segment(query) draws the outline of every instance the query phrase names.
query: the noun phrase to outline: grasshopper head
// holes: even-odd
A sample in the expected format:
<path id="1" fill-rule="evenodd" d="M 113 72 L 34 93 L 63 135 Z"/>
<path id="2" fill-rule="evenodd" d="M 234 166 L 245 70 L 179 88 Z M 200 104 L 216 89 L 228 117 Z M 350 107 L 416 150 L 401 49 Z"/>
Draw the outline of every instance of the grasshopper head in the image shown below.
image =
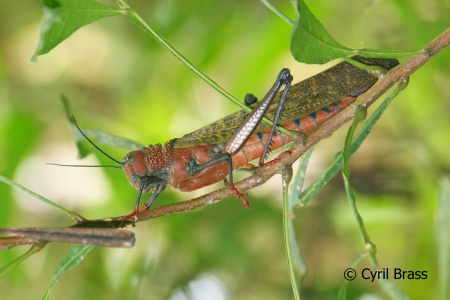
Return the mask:
<path id="1" fill-rule="evenodd" d="M 159 185 L 163 184 L 166 180 L 166 171 L 164 167 L 164 162 L 161 151 L 162 149 L 161 145 L 156 145 L 143 148 L 144 149 L 129 152 L 123 159 L 121 163 L 123 169 L 131 185 L 139 190 L 142 186 L 142 192 L 154 192 Z"/>

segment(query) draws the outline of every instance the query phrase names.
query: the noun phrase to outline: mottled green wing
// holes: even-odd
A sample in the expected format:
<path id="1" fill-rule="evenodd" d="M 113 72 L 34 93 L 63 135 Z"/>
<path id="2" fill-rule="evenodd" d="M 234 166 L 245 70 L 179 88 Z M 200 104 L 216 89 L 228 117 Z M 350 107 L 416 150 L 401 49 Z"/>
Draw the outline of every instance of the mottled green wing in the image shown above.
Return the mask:
<path id="1" fill-rule="evenodd" d="M 292 86 L 285 102 L 279 124 L 284 124 L 298 119 L 321 109 L 350 95 L 358 95 L 363 92 L 377 81 L 377 78 L 366 71 L 356 67 L 346 62 L 342 62 L 333 67 L 322 72 Z M 248 113 L 241 110 L 199 129 L 176 140 L 174 147 L 181 148 L 199 145 L 212 144 L 227 142 L 234 132 L 245 118 Z M 375 59 L 371 59 L 355 58 L 358 60 L 369 65 L 375 65 L 382 66 L 388 69 L 399 63 L 395 60 Z M 281 93 L 280 91 L 267 113 L 266 117 L 273 120 L 277 109 Z M 260 132 L 269 127 L 269 125 L 261 122 L 256 132 Z"/>

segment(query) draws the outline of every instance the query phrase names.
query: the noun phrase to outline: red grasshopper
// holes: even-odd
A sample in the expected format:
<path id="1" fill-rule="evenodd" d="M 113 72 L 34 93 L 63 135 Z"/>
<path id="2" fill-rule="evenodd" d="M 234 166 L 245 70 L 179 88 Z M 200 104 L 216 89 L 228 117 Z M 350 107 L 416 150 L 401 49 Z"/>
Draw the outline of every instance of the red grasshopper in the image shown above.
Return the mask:
<path id="1" fill-rule="evenodd" d="M 139 150 L 129 152 L 121 162 L 109 157 L 120 164 L 132 186 L 138 190 L 134 211 L 124 221 L 134 220 L 139 211 L 147 210 L 168 184 L 181 191 L 192 191 L 219 182 L 229 176 L 228 186 L 238 198 L 242 199 L 245 207 L 249 206 L 247 200 L 233 186 L 232 174 L 233 170 L 247 165 L 251 161 L 260 157 L 260 166 L 269 150 L 277 149 L 290 142 L 291 138 L 284 133 L 274 134 L 277 123 L 288 130 L 306 134 L 335 115 L 368 89 L 377 81 L 377 77 L 347 62 L 343 62 L 289 88 L 292 77 L 287 69 L 282 70 L 275 83 L 263 100 L 253 105 L 253 111 L 249 114 L 243 110 L 239 111 L 180 138 L 171 140 L 163 144 L 150 145 Z M 367 65 L 390 69 L 397 65 L 398 61 L 394 59 L 370 59 L 354 56 L 355 60 Z M 139 208 L 140 198 L 143 192 L 153 192 L 152 196 L 143 206 Z M 275 121 L 272 127 L 260 122 L 264 116 Z M 283 84 L 286 85 L 284 91 L 278 92 Z M 280 103 L 271 104 L 276 98 Z M 100 151 L 106 155 L 101 149 L 94 145 Z"/>

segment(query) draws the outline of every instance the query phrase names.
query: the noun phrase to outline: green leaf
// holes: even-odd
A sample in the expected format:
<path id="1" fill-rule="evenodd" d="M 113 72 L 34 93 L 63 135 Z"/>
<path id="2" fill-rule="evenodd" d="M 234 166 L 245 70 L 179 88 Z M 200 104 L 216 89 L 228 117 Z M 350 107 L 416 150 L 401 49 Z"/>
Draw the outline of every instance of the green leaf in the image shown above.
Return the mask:
<path id="1" fill-rule="evenodd" d="M 351 55 L 355 53 L 351 49 L 347 48 L 340 44 L 331 36 L 320 22 L 311 12 L 304 2 L 300 0 L 298 0 L 296 7 L 297 18 L 295 23 L 291 41 L 291 51 L 295 59 L 301 62 L 314 64 L 315 63 L 323 64 L 334 59 Z"/>
<path id="2" fill-rule="evenodd" d="M 323 64 L 335 59 L 357 55 L 372 58 L 399 58 L 419 53 L 422 51 L 404 51 L 385 49 L 351 49 L 344 46 L 337 42 L 328 32 L 316 17 L 312 13 L 302 0 L 297 0 L 296 10 L 297 16 L 291 39 L 291 52 L 294 58 L 300 62 L 312 64 Z"/>
<path id="3" fill-rule="evenodd" d="M 294 183 L 292 186 L 291 191 L 292 203 L 293 205 L 297 204 L 300 198 L 300 194 L 303 187 L 305 176 L 306 170 L 309 162 L 310 156 L 311 156 L 314 149 L 314 146 L 301 156 L 299 165 L 295 176 Z"/>
<path id="4" fill-rule="evenodd" d="M 63 95 L 61 95 L 61 99 L 67 120 L 68 120 L 71 132 L 77 148 L 78 150 L 78 156 L 79 158 L 83 158 L 87 156 L 88 154 L 92 152 L 92 150 L 84 143 L 86 140 L 79 130 L 75 124 L 74 120 L 72 117 L 73 115 L 70 106 L 69 100 Z"/>
<path id="5" fill-rule="evenodd" d="M 50 291 L 53 286 L 64 274 L 64 273 L 68 271 L 79 264 L 85 257 L 95 246 L 89 245 L 80 245 L 73 248 L 69 253 L 60 263 L 54 272 L 52 276 L 50 285 L 45 294 L 43 299 L 49 299 Z"/>
<path id="6" fill-rule="evenodd" d="M 40 40 L 36 50 L 31 60 L 36 62 L 37 56 L 46 54 L 80 28 L 103 18 L 121 14 L 123 11 L 107 5 L 99 3 L 93 0 L 42 0 L 43 8 L 43 20 L 41 26 Z"/>

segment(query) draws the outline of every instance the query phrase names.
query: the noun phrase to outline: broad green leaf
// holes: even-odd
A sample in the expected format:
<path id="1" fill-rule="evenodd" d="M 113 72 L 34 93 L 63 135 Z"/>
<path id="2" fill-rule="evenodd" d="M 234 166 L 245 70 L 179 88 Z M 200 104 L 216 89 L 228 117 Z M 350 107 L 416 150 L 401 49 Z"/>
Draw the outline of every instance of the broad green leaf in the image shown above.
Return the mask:
<path id="1" fill-rule="evenodd" d="M 124 11 L 92 0 L 42 0 L 43 8 L 43 17 L 39 43 L 31 61 L 37 61 L 37 56 L 46 54 L 80 28 L 103 18 L 121 14 Z"/>
<path id="2" fill-rule="evenodd" d="M 323 64 L 335 59 L 357 55 L 372 58 L 398 58 L 420 53 L 420 51 L 404 51 L 385 49 L 351 49 L 344 46 L 337 42 L 328 32 L 316 17 L 312 13 L 302 0 L 296 0 L 296 8 L 297 18 L 294 25 L 293 33 L 291 39 L 291 53 L 296 60 L 303 63 L 316 64 Z"/>
<path id="3" fill-rule="evenodd" d="M 43 298 L 44 299 L 49 299 L 50 291 L 53 286 L 64 274 L 64 273 L 68 271 L 79 264 L 85 257 L 95 246 L 89 245 L 78 245 L 72 249 L 69 253 L 60 263 L 54 272 L 52 276 L 50 285 Z"/>
<path id="4" fill-rule="evenodd" d="M 355 53 L 352 50 L 340 44 L 331 36 L 320 22 L 311 12 L 304 2 L 300 0 L 298 0 L 296 7 L 297 18 L 295 23 L 291 41 L 291 51 L 295 59 L 300 62 L 322 64 L 337 58 L 349 56 Z"/>

